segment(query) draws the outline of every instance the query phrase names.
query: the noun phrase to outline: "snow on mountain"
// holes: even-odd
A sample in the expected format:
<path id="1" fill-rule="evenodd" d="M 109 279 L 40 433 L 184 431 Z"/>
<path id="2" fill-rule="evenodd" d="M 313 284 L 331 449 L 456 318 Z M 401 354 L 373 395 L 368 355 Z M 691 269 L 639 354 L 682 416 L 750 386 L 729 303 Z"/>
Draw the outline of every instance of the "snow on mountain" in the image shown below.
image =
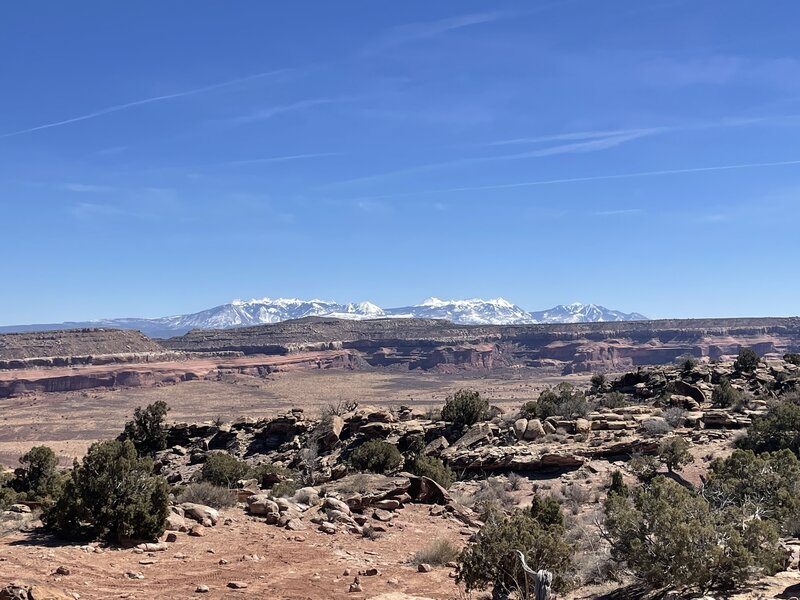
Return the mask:
<path id="1" fill-rule="evenodd" d="M 72 322 L 56 324 L 10 326 L 0 327 L 0 332 L 33 331 L 64 328 L 104 327 L 140 330 L 151 337 L 170 337 L 180 335 L 192 329 L 221 329 L 266 324 L 312 316 L 320 316 L 344 319 L 413 318 L 445 319 L 460 325 L 513 325 L 522 324 L 646 320 L 640 313 L 627 314 L 597 305 L 577 303 L 557 306 L 545 311 L 529 312 L 502 298 L 490 299 L 444 300 L 433 297 L 413 306 L 384 309 L 370 302 L 341 304 L 332 301 L 289 298 L 238 300 L 196 313 L 151 319 L 128 318 L 124 319 L 105 319 L 87 322 Z"/>
<path id="2" fill-rule="evenodd" d="M 531 312 L 530 316 L 538 323 L 543 323 L 547 324 L 558 323 L 601 322 L 648 320 L 645 316 L 638 313 L 625 313 L 594 304 L 572 303 L 564 305 L 559 305 L 548 310 Z"/>
<path id="3" fill-rule="evenodd" d="M 335 302 L 316 299 L 312 300 L 281 298 L 274 299 L 263 298 L 246 301 L 239 300 L 197 313 L 164 318 L 158 320 L 176 329 L 186 330 L 194 328 L 228 328 L 272 323 L 312 316 L 334 316 L 353 319 L 374 318 L 383 316 L 383 310 L 369 302 L 354 303 L 343 305 Z"/>
<path id="4" fill-rule="evenodd" d="M 480 299 L 456 300 L 443 300 L 433 297 L 425 300 L 420 304 L 411 306 L 388 309 L 385 312 L 387 316 L 400 317 L 446 319 L 454 323 L 468 325 L 497 324 L 529 324 L 535 322 L 527 311 L 502 298 L 486 300 Z"/>

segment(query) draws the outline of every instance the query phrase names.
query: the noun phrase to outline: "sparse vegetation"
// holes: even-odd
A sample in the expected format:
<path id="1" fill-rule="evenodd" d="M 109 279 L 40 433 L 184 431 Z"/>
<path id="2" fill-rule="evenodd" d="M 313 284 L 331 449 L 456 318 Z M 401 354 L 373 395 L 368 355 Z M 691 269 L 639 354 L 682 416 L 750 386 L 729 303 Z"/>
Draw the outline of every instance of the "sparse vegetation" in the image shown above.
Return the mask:
<path id="1" fill-rule="evenodd" d="M 625 483 L 621 471 L 615 470 L 612 474 L 611 483 L 609 489 L 608 494 L 615 494 L 624 497 L 629 497 L 629 491 L 628 487 Z"/>
<path id="2" fill-rule="evenodd" d="M 708 479 L 704 487 L 703 494 L 715 508 L 720 509 L 733 505 L 742 508 L 747 514 L 751 514 L 762 520 L 769 520 L 775 523 L 778 528 L 787 529 L 787 524 L 796 523 L 800 516 L 800 461 L 788 448 L 772 453 L 766 452 L 758 455 L 749 450 L 737 450 L 728 458 L 715 460 L 711 463 Z"/>
<path id="3" fill-rule="evenodd" d="M 667 468 L 670 473 L 676 470 L 681 470 L 683 466 L 693 463 L 694 459 L 689 450 L 690 444 L 685 438 L 677 436 L 673 436 L 662 440 L 659 446 L 658 455 L 659 459 Z"/>
<path id="4" fill-rule="evenodd" d="M 217 486 L 231 488 L 235 487 L 238 481 L 246 478 L 251 470 L 250 466 L 245 462 L 226 452 L 218 452 L 209 455 L 206 460 L 201 469 L 200 474 L 202 480 Z"/>
<path id="5" fill-rule="evenodd" d="M 527 418 L 537 418 L 544 419 L 551 416 L 560 416 L 568 418 L 585 417 L 589 411 L 589 405 L 584 394 L 569 383 L 564 382 L 553 388 L 549 388 L 541 392 L 538 400 L 534 403 L 529 402 L 523 407 Z"/>
<path id="6" fill-rule="evenodd" d="M 441 417 L 444 421 L 451 422 L 457 426 L 470 426 L 478 422 L 486 419 L 489 407 L 489 402 L 482 398 L 479 392 L 473 390 L 461 389 L 451 396 L 448 397 L 444 406 L 441 411 Z"/>
<path id="7" fill-rule="evenodd" d="M 427 477 L 435 481 L 444 488 L 447 489 L 453 484 L 455 477 L 453 472 L 438 458 L 429 456 L 418 455 L 410 462 L 409 469 L 415 475 Z"/>
<path id="8" fill-rule="evenodd" d="M 625 395 L 617 391 L 615 391 L 602 395 L 598 401 L 599 406 L 611 409 L 617 409 L 629 405 L 628 401 Z"/>
<path id="9" fill-rule="evenodd" d="M 167 438 L 164 426 L 164 421 L 169 408 L 166 402 L 159 400 L 149 405 L 145 408 L 137 407 L 134 412 L 133 420 L 126 423 L 122 437 L 131 440 L 140 456 L 151 455 L 166 448 Z"/>
<path id="10" fill-rule="evenodd" d="M 215 485 L 208 482 L 199 482 L 190 484 L 181 489 L 177 497 L 178 503 L 189 502 L 209 506 L 216 509 L 234 506 L 237 500 L 236 493 L 228 488 Z"/>
<path id="11" fill-rule="evenodd" d="M 524 553 L 527 562 L 534 570 L 545 569 L 554 574 L 553 590 L 559 592 L 569 589 L 573 585 L 574 565 L 572 560 L 574 548 L 566 542 L 562 514 L 556 501 L 548 499 L 537 499 L 535 508 L 516 510 L 509 516 L 501 516 L 485 525 L 476 536 L 476 540 L 463 551 L 460 557 L 460 570 L 457 581 L 464 583 L 468 591 L 481 590 L 492 584 L 495 589 L 507 594 L 524 588 L 525 576 L 518 558 L 511 550 L 518 549 Z"/>
<path id="12" fill-rule="evenodd" d="M 688 375 L 696 368 L 698 363 L 695 357 L 689 354 L 684 354 L 677 359 L 679 366 L 680 364 L 681 371 L 683 375 Z"/>
<path id="13" fill-rule="evenodd" d="M 76 464 L 56 501 L 43 515 L 45 525 L 59 535 L 71 538 L 87 535 L 117 541 L 126 538 L 155 539 L 163 533 L 168 512 L 168 487 L 164 477 L 152 475 L 153 463 L 149 458 L 139 458 L 132 440 L 94 443 L 89 449 L 81 464 Z"/>
<path id="14" fill-rule="evenodd" d="M 272 496 L 276 498 L 289 498 L 294 496 L 299 489 L 297 483 L 291 479 L 285 480 L 272 486 L 270 491 Z"/>
<path id="15" fill-rule="evenodd" d="M 652 417 L 642 422 L 642 429 L 648 434 L 652 436 L 662 436 L 672 431 L 672 427 L 664 417 Z"/>
<path id="16" fill-rule="evenodd" d="M 640 486 L 627 498 L 619 494 L 610 494 L 606 501 L 606 527 L 614 559 L 625 563 L 638 578 L 652 587 L 692 588 L 702 591 L 713 589 L 729 590 L 738 587 L 759 570 L 770 573 L 777 570 L 780 558 L 777 545 L 777 532 L 770 523 L 756 519 L 743 519 L 739 509 L 734 507 L 713 511 L 706 499 L 686 489 L 670 479 L 659 476 L 648 485 Z"/>
<path id="17" fill-rule="evenodd" d="M 388 473 L 397 469 L 403 462 L 403 456 L 394 445 L 383 440 L 369 440 L 354 450 L 350 458 L 353 468 L 359 471 L 367 471 L 377 473 Z"/>
<path id="18" fill-rule="evenodd" d="M 258 480 L 260 488 L 268 488 L 285 480 L 291 477 L 291 472 L 285 468 L 270 464 L 261 464 L 247 469 L 246 478 Z"/>
<path id="19" fill-rule="evenodd" d="M 787 449 L 800 456 L 800 405 L 790 402 L 785 402 L 769 409 L 766 415 L 754 417 L 746 435 L 738 441 L 739 448 L 750 449 L 758 453 L 763 452 L 772 452 Z"/>
<path id="20" fill-rule="evenodd" d="M 603 391 L 607 384 L 607 379 L 605 373 L 596 373 L 592 375 L 590 382 L 592 389 L 598 392 Z"/>
<path id="21" fill-rule="evenodd" d="M 30 501 L 45 501 L 54 497 L 58 494 L 62 483 L 57 470 L 58 459 L 52 449 L 46 446 L 35 446 L 20 458 L 21 467 L 15 470 L 14 478 L 10 480 L 10 486 Z"/>
<path id="22" fill-rule="evenodd" d="M 410 563 L 416 565 L 425 563 L 434 566 L 443 566 L 451 562 L 455 562 L 459 558 L 460 552 L 457 546 L 448 540 L 442 539 L 437 539 L 428 546 L 416 552 Z"/>
<path id="23" fill-rule="evenodd" d="M 674 406 L 666 409 L 663 413 L 663 418 L 671 428 L 676 428 L 682 426 L 685 420 L 686 411 L 680 407 Z"/>
<path id="24" fill-rule="evenodd" d="M 800 366 L 800 353 L 786 353 L 782 358 L 787 362 L 795 365 Z"/>
<path id="25" fill-rule="evenodd" d="M 712 394 L 712 404 L 718 408 L 728 408 L 736 405 L 741 404 L 743 393 L 733 387 L 728 379 L 722 379 L 719 384 L 714 387 Z"/>
<path id="26" fill-rule="evenodd" d="M 741 348 L 738 354 L 738 356 L 734 363 L 734 369 L 741 373 L 751 373 L 757 368 L 759 361 L 759 357 L 756 352 L 749 348 Z"/>

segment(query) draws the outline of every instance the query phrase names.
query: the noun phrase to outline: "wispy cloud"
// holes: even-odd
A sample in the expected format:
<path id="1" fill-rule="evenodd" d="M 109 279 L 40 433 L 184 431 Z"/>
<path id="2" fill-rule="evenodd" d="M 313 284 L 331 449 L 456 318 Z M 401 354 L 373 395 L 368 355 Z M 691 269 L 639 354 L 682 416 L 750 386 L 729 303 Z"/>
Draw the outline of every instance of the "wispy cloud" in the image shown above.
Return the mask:
<path id="1" fill-rule="evenodd" d="M 433 38 L 437 36 L 451 31 L 488 23 L 511 17 L 515 13 L 499 11 L 490 12 L 474 13 L 449 17 L 437 20 L 405 24 L 392 29 L 380 40 L 364 49 L 363 53 L 368 53 L 421 40 Z"/>
<path id="2" fill-rule="evenodd" d="M 632 215 L 641 214 L 645 211 L 640 208 L 632 208 L 628 209 L 617 209 L 597 211 L 590 213 L 594 216 L 617 216 Z"/>
<path id="3" fill-rule="evenodd" d="M 360 199 L 360 201 L 378 200 L 391 198 L 412 197 L 429 194 L 438 194 L 462 192 L 499 190 L 554 185 L 607 180 L 639 178 L 709 172 L 800 165 L 800 160 L 789 160 L 785 161 L 731 164 L 727 165 L 646 171 L 629 173 L 602 175 L 556 179 L 474 186 L 454 187 L 393 194 L 376 195 Z"/>
<path id="4" fill-rule="evenodd" d="M 489 142 L 486 146 L 500 146 L 524 144 L 532 144 L 561 141 L 582 140 L 588 140 L 600 138 L 611 138 L 619 136 L 658 133 L 667 129 L 663 127 L 657 127 L 655 128 L 623 129 L 599 131 L 586 131 L 568 132 L 556 134 L 517 138 Z"/>
<path id="5" fill-rule="evenodd" d="M 597 133 L 596 139 L 589 139 L 567 144 L 559 144 L 527 151 L 489 156 L 463 158 L 446 161 L 422 164 L 394 171 L 354 178 L 333 183 L 335 186 L 370 182 L 396 176 L 416 174 L 450 168 L 461 167 L 484 163 L 530 159 L 565 154 L 593 152 L 612 148 L 654 133 L 658 129 L 640 129 L 621 132 Z M 556 136 L 556 139 L 581 139 L 581 137 L 564 137 Z M 540 139 L 552 139 L 551 135 Z"/>
<path id="6" fill-rule="evenodd" d="M 57 189 L 64 191 L 79 193 L 104 193 L 113 191 L 113 188 L 108 186 L 79 183 L 64 183 L 56 186 Z"/>
<path id="7" fill-rule="evenodd" d="M 233 125 L 240 125 L 269 119 L 282 114 L 342 101 L 335 98 L 318 98 L 298 101 L 293 103 L 266 107 L 241 116 L 223 120 L 223 122 Z"/>
<path id="8" fill-rule="evenodd" d="M 273 76 L 285 72 L 285 70 L 276 70 L 252 75 L 175 93 L 151 97 L 121 104 L 114 105 L 81 115 L 63 120 L 51 122 L 11 132 L 0 134 L 0 139 L 7 138 L 75 123 L 92 119 L 105 115 L 130 109 L 135 107 L 204 93 L 249 82 L 255 80 Z"/>
<path id="9" fill-rule="evenodd" d="M 129 210 L 119 206 L 108 204 L 84 202 L 70 206 L 69 211 L 73 217 L 81 221 L 88 221 L 107 220 L 115 218 L 146 220 L 158 220 L 158 215 L 154 212 L 148 212 L 141 210 Z"/>
<path id="10" fill-rule="evenodd" d="M 644 80 L 653 85 L 680 87 L 694 85 L 710 85 L 749 84 L 760 85 L 767 84 L 782 87 L 797 88 L 800 77 L 800 60 L 793 58 L 757 58 L 729 55 L 715 55 L 701 58 L 678 59 L 670 58 L 656 60 L 646 65 L 642 73 Z"/>
<path id="11" fill-rule="evenodd" d="M 339 156 L 342 154 L 338 152 L 322 152 L 320 153 L 311 153 L 279 156 L 231 161 L 220 163 L 217 165 L 224 166 L 233 166 L 257 164 L 262 164 L 275 163 L 324 157 Z"/>

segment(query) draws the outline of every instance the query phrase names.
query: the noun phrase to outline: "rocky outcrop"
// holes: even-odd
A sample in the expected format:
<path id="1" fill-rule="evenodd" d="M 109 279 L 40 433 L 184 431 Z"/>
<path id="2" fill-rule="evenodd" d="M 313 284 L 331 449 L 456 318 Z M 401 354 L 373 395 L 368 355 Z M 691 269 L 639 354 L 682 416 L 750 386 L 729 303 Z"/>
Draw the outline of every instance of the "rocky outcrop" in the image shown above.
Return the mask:
<path id="1" fill-rule="evenodd" d="M 370 321 L 345 321 L 321 318 L 309 318 L 268 325 L 228 330 L 196 331 L 162 342 L 170 349 L 186 351 L 240 351 L 246 353 L 291 353 L 327 348 L 354 351 L 372 366 L 400 366 L 425 369 L 454 367 L 489 369 L 514 363 L 530 366 L 557 365 L 566 372 L 618 370 L 644 365 L 671 363 L 679 356 L 688 353 L 698 357 L 716 358 L 736 354 L 742 346 L 751 347 L 761 354 L 782 353 L 800 348 L 800 318 L 663 320 L 657 321 L 501 326 L 458 326 L 446 321 L 423 319 L 386 319 Z"/>
<path id="2" fill-rule="evenodd" d="M 77 329 L 69 330 L 6 334 L 0 335 L 0 361 L 21 360 L 35 358 L 57 357 L 63 359 L 70 357 L 89 357 L 103 355 L 162 353 L 164 349 L 160 344 L 137 331 L 109 329 Z M 64 366 L 71 363 L 64 362 L 53 366 Z"/>

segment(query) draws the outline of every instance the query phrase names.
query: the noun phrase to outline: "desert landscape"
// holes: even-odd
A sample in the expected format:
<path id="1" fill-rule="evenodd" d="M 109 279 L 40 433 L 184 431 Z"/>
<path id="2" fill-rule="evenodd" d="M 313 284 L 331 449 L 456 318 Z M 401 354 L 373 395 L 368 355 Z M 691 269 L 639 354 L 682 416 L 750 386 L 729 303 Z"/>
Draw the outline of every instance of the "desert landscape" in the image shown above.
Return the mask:
<path id="1" fill-rule="evenodd" d="M 138 407 L 168 406 L 163 425 L 165 450 L 155 452 L 155 470 L 173 489 L 167 532 L 158 540 L 62 542 L 41 524 L 42 503 L 21 498 L 4 513 L 0 538 L 0 572 L 19 586 L 15 598 L 183 598 L 198 594 L 214 597 L 441 599 L 480 597 L 463 580 L 464 555 L 489 520 L 542 498 L 553 498 L 562 509 L 573 554 L 569 585 L 554 598 L 650 597 L 653 592 L 614 565 L 603 509 L 614 472 L 630 487 L 660 472 L 665 440 L 686 440 L 682 462 L 665 473 L 690 489 L 703 489 L 712 460 L 728 457 L 753 418 L 766 414 L 772 398 L 795 392 L 800 367 L 786 360 L 800 343 L 796 321 L 668 324 L 553 327 L 538 331 L 534 342 L 514 326 L 455 328 L 443 322 L 343 322 L 308 319 L 238 330 L 198 332 L 164 341 L 115 330 L 81 330 L 0 335 L 2 402 L 0 460 L 11 471 L 32 447 L 48 446 L 62 470 L 83 459 L 92 443 L 118 437 Z M 212 507 L 187 501 L 186 491 L 201 485 L 209 458 L 221 453 L 255 470 L 269 466 L 267 479 L 229 481 L 232 498 Z M 730 598 L 787 597 L 800 586 L 800 539 L 782 538 L 786 558 L 781 570 L 752 580 Z M 488 411 L 470 426 L 443 421 L 443 408 L 464 390 L 484 400 Z M 406 464 L 387 468 L 355 467 L 354 454 L 369 441 L 397 448 Z M 409 471 L 416 455 L 427 457 L 449 473 L 442 482 Z M 739 373 L 733 359 L 751 343 L 764 352 L 751 374 Z M 731 376 L 747 406 L 721 406 L 715 390 Z M 594 374 L 572 366 L 583 363 L 587 346 L 597 349 Z M 549 401 L 566 403 L 547 417 L 536 408 Z M 624 370 L 632 354 L 655 363 Z M 627 334 L 628 357 L 605 350 L 618 345 Z M 570 352 L 562 352 L 568 334 Z"/>
<path id="2" fill-rule="evenodd" d="M 0 3 L 0 258 L 0 600 L 800 600 L 800 201 L 800 61 L 798 0 L 615 0 L 486 0 L 298 2 L 30 0 Z"/>

